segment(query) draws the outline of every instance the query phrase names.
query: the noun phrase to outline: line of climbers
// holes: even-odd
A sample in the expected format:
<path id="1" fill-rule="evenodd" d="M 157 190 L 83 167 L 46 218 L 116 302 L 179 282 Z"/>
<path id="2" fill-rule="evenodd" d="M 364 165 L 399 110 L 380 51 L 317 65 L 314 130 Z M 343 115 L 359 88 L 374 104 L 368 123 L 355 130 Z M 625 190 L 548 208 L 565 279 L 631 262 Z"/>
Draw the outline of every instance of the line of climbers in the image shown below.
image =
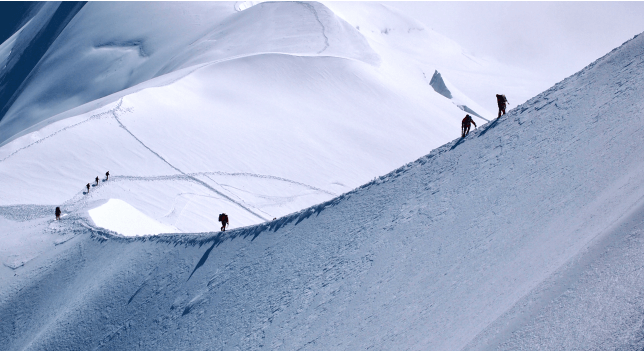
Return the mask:
<path id="1" fill-rule="evenodd" d="M 94 186 L 98 186 L 99 184 L 99 179 L 98 175 L 95 179 L 95 183 L 96 182 Z M 86 186 L 87 190 L 86 194 L 89 194 L 90 187 L 90 183 L 87 183 Z M 109 178 L 109 171 L 107 171 L 105 175 L 106 177 L 104 181 L 107 181 Z"/>
<path id="2" fill-rule="evenodd" d="M 222 223 L 221 231 L 225 231 L 227 225 L 228 226 L 229 225 L 229 221 L 228 217 L 226 213 L 223 213 L 219 215 L 218 221 Z M 60 207 L 56 207 L 55 212 L 55 214 L 56 220 L 60 220 L 61 212 L 62 214 Z M 95 179 L 95 186 L 99 186 L 99 178 L 98 175 Z M 87 190 L 86 194 L 89 194 L 90 187 L 90 183 L 87 183 L 86 186 Z M 109 179 L 109 171 L 107 171 L 105 175 L 107 177 L 103 180 L 106 181 Z"/>
<path id="3" fill-rule="evenodd" d="M 60 208 L 61 207 L 56 207 L 55 212 L 55 214 L 56 220 L 60 220 L 60 217 L 62 212 Z M 89 194 L 90 187 L 90 183 L 88 183 L 86 184 L 87 192 L 84 194 Z M 95 179 L 95 186 L 98 186 L 99 184 L 99 179 L 98 175 Z M 106 181 L 109 179 L 109 171 L 107 171 L 105 175 L 107 177 L 103 180 Z"/>
<path id="4" fill-rule="evenodd" d="M 496 94 L 498 108 L 499 108 L 497 119 L 506 114 L 506 107 L 509 103 L 505 95 L 501 94 Z M 468 114 L 462 119 L 462 127 L 461 131 L 462 133 L 462 138 L 468 135 L 470 130 L 471 124 L 474 124 L 475 128 L 477 128 L 477 126 L 470 115 Z"/>

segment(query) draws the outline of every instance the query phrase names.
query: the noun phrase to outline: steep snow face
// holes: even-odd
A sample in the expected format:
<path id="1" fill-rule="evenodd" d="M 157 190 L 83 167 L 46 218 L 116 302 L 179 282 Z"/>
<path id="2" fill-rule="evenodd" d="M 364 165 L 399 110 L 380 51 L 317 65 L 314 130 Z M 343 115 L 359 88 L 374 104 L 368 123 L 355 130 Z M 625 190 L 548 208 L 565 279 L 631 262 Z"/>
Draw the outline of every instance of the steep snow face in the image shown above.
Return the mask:
<path id="1" fill-rule="evenodd" d="M 0 122 L 0 142 L 25 129 L 47 118 L 74 107 L 107 95 L 152 78 L 166 62 L 180 50 L 205 33 L 228 15 L 235 12 L 231 3 L 193 3 L 189 6 L 183 6 L 179 3 L 112 3 L 90 2 L 83 7 L 49 48 L 34 70 L 26 84 Z"/>
<path id="2" fill-rule="evenodd" d="M 28 85 L 35 69 L 52 44 L 74 16 L 83 6 L 83 2 L 50 2 L 34 5 L 31 11 L 36 11 L 27 15 L 32 17 L 16 33 L 3 43 L 0 49 L 0 120 L 4 119 L 8 110 L 24 89 Z M 0 138 L 1 143 L 6 138 Z"/>
<path id="3" fill-rule="evenodd" d="M 423 157 L 340 197 L 267 223 L 222 233 L 124 238 L 92 226 L 83 209 L 101 203 L 82 205 L 58 222 L 53 220 L 53 206 L 0 206 L 1 223 L 25 241 L 36 236 L 41 240 L 27 256 L 10 256 L 3 250 L 0 291 L 0 339 L 8 350 L 74 349 L 79 345 L 91 349 L 234 349 L 255 350 L 332 349 L 475 350 L 641 349 L 644 277 L 639 273 L 644 262 L 644 144 L 640 141 L 644 123 L 644 35 L 640 35 L 581 71 L 464 138 L 453 141 Z M 117 115 L 126 129 L 147 145 L 151 139 L 134 131 L 140 114 Z M 158 188 L 153 180 L 174 179 L 159 177 L 138 185 Z M 202 175 L 185 173 L 196 185 Z M 117 119 L 105 118 L 105 130 Z"/>

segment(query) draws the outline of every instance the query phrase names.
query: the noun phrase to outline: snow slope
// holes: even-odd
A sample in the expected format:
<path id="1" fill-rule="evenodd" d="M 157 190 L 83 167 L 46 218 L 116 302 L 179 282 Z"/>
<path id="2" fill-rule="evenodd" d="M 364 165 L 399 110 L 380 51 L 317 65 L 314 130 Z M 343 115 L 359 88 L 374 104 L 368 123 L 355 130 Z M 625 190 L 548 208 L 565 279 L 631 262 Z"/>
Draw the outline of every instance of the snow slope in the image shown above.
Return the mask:
<path id="1" fill-rule="evenodd" d="M 17 137 L 60 119 L 84 113 L 105 105 L 96 101 L 116 93 L 108 102 L 113 102 L 125 94 L 124 90 L 186 67 L 260 53 L 285 53 L 311 56 L 337 56 L 356 59 L 380 65 L 390 85 L 395 85 L 420 99 L 426 99 L 429 75 L 437 69 L 468 96 L 488 110 L 495 111 L 494 93 L 504 92 L 514 104 L 524 101 L 546 87 L 542 78 L 535 74 L 470 55 L 456 43 L 386 6 L 374 3 L 352 3 L 280 2 L 276 3 L 230 2 L 151 3 L 143 2 L 90 2 L 85 4 L 50 3 L 45 6 L 16 34 L 19 47 L 36 47 L 47 52 L 16 51 L 8 58 L 9 66 L 2 73 L 11 87 L 0 99 L 2 105 L 0 119 L 0 145 Z M 0 46 L 0 58 L 6 52 Z M 12 46 L 9 39 L 4 47 Z"/>
<path id="2" fill-rule="evenodd" d="M 644 152 L 640 134 L 644 128 L 644 70 L 644 35 L 640 35 L 582 70 L 466 137 L 443 145 L 420 159 L 332 200 L 270 222 L 226 232 L 201 235 L 174 234 L 134 238 L 122 237 L 93 226 L 82 205 L 58 222 L 51 220 L 52 206 L 1 206 L 3 226 L 14 228 L 12 240 L 27 240 L 38 235 L 44 241 L 42 254 L 22 263 L 13 256 L 2 268 L 0 291 L 0 339 L 8 350 L 72 349 L 82 345 L 89 349 L 203 350 L 207 349 L 282 350 L 376 349 L 381 350 L 544 349 L 641 349 L 642 299 L 642 232 L 644 217 Z"/>
<path id="3" fill-rule="evenodd" d="M 30 80 L 34 73 L 38 72 L 38 63 L 45 57 L 48 50 L 69 23 L 83 6 L 84 2 L 49 2 L 26 5 L 30 8 L 23 15 L 26 22 L 7 40 L 0 47 L 0 121 L 5 117 L 9 109 L 26 87 L 30 85 Z M 12 131 L 4 127 L 0 129 L 0 135 L 11 135 Z M 38 99 L 45 99 L 45 96 L 39 96 Z M 9 5 L 4 11 L 13 7 Z M 7 138 L 3 137 L 0 140 L 4 141 Z"/>
<path id="4" fill-rule="evenodd" d="M 12 137 L 0 149 L 1 205 L 62 205 L 64 211 L 88 210 L 110 199 L 121 200 L 155 222 L 182 232 L 204 232 L 218 228 L 217 213 L 230 213 L 231 228 L 260 223 L 333 198 L 420 156 L 458 135 L 464 112 L 452 101 L 433 91 L 428 75 L 439 65 L 458 77 L 458 72 L 477 71 L 492 75 L 501 68 L 468 56 L 458 45 L 379 4 L 334 4 L 340 15 L 319 3 L 279 2 L 237 7 L 229 3 L 200 3 L 192 5 L 173 3 L 87 3 L 54 42 L 5 117 L 0 122 L 0 132 Z M 84 185 L 109 170 L 114 177 L 84 194 Z M 458 101 L 479 111 L 484 111 L 449 81 Z M 103 227 L 123 233 L 130 232 L 116 218 L 114 223 L 101 221 Z"/>

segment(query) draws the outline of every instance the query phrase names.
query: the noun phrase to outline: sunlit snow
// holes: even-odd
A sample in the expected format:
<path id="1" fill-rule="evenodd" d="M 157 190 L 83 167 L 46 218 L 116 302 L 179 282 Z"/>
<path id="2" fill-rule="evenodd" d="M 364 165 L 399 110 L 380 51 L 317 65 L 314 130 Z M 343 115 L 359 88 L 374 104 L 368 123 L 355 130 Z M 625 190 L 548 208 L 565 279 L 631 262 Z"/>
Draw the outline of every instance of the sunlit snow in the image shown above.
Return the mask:
<path id="1" fill-rule="evenodd" d="M 265 222 L 337 196 L 422 155 L 459 135 L 463 104 L 490 120 L 492 113 L 467 95 L 469 91 L 494 103 L 494 96 L 510 71 L 514 82 L 524 86 L 507 93 L 512 102 L 530 97 L 526 72 L 471 57 L 457 43 L 380 4 L 316 3 L 260 3 L 238 12 L 231 3 L 89 3 L 84 7 L 55 42 L 0 124 L 0 132 L 10 139 L 0 150 L 0 180 L 6 187 L 0 205 L 35 203 L 63 206 L 67 210 L 79 210 L 87 203 L 119 198 L 146 213 L 151 219 L 174 226 L 183 232 L 203 232 L 218 228 L 214 216 L 224 211 L 230 215 L 232 228 Z M 454 94 L 453 100 L 440 95 L 428 84 L 437 68 Z M 82 197 L 83 185 L 109 170 L 114 177 Z"/>
<path id="2" fill-rule="evenodd" d="M 644 126 L 644 36 L 638 36 L 576 74 L 537 95 L 538 79 L 494 62 L 474 58 L 455 43 L 383 5 L 372 3 L 132 3 L 88 2 L 56 38 L 0 125 L 0 269 L 0 341 L 6 350 L 368 350 L 604 350 L 642 350 L 644 238 L 644 144 L 640 138 Z M 460 138 L 460 122 L 466 113 L 457 105 L 466 105 L 486 118 L 465 138 Z M 495 93 L 504 93 L 512 103 L 507 115 L 495 120 Z M 435 91 L 429 83 L 434 72 L 440 72 L 451 99 Z M 230 229 L 222 233 L 216 216 L 225 211 L 230 219 Z M 56 206 L 62 208 L 61 220 L 53 218 Z"/>
<path id="3" fill-rule="evenodd" d="M 120 234 L 132 236 L 150 234 L 175 233 L 180 231 L 170 226 L 162 224 L 150 218 L 126 202 L 118 199 L 109 199 L 106 203 L 98 207 L 89 210 L 88 213 L 96 225 L 119 233 Z"/>

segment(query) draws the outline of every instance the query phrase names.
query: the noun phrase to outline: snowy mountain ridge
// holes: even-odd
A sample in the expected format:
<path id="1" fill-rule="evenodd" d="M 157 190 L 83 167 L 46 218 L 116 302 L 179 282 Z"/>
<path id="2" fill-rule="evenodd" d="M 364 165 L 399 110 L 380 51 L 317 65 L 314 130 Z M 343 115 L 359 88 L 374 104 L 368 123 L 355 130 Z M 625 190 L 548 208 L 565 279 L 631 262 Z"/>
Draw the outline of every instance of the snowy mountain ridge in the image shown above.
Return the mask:
<path id="1" fill-rule="evenodd" d="M 511 81 L 517 83 L 527 76 L 494 63 L 470 57 L 455 43 L 379 3 L 261 3 L 237 12 L 233 3 L 86 3 L 53 42 L 0 125 L 0 133 L 9 138 L 0 149 L 0 178 L 4 191 L 0 205 L 44 204 L 61 206 L 64 212 L 80 211 L 81 206 L 110 206 L 91 209 L 97 225 L 129 235 L 165 232 L 207 232 L 217 228 L 216 215 L 223 212 L 230 214 L 232 228 L 260 223 L 328 200 L 420 156 L 458 135 L 465 105 L 483 116 L 489 112 L 469 98 L 459 82 L 467 81 L 468 90 L 493 95 L 509 71 L 517 74 Z M 428 74 L 439 68 L 455 98 L 450 100 L 432 90 Z M 131 207 L 140 215 L 129 230 L 124 224 Z M 111 182 L 93 180 L 109 171 Z M 146 230 L 139 223 L 156 223 Z"/>
<path id="2" fill-rule="evenodd" d="M 577 73 L 481 128 L 340 197 L 270 222 L 226 232 L 201 235 L 170 234 L 127 238 L 93 226 L 85 210 L 93 198 L 78 195 L 85 202 L 59 222 L 51 220 L 52 206 L 2 205 L 0 223 L 23 241 L 34 240 L 44 251 L 23 263 L 17 257 L 3 267 L 0 300 L 0 339 L 10 349 L 63 349 L 85 344 L 94 349 L 289 349 L 517 350 L 540 349 L 641 349 L 642 287 L 644 204 L 644 154 L 640 137 L 643 126 L 644 36 L 640 35 Z M 132 98 L 124 98 L 122 108 L 139 108 Z M 129 130 L 136 125 L 136 118 L 123 122 Z"/>

